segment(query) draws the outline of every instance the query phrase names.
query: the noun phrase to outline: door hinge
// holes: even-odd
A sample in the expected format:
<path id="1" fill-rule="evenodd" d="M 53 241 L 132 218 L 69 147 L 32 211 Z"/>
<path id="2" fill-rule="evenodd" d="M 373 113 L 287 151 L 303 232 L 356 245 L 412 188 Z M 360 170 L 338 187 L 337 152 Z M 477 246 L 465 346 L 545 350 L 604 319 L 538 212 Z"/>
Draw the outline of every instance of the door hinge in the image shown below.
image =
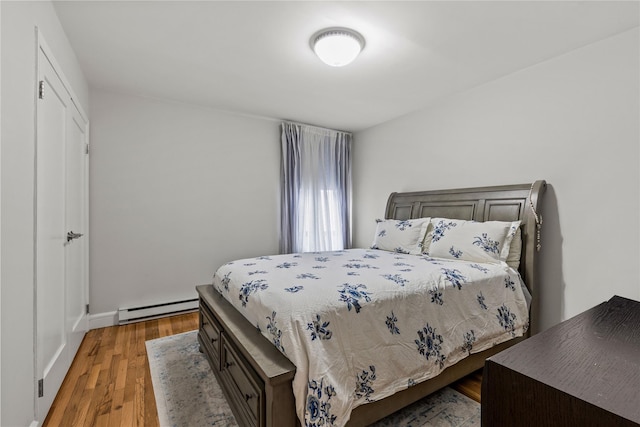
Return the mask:
<path id="1" fill-rule="evenodd" d="M 44 388 L 43 379 L 39 379 L 38 382 L 38 397 L 43 397 L 44 395 Z"/>
<path id="2" fill-rule="evenodd" d="M 41 80 L 39 83 L 39 99 L 44 99 L 44 90 L 45 84 L 44 80 Z"/>
<path id="3" fill-rule="evenodd" d="M 88 304 L 86 304 L 86 314 L 89 314 L 90 312 L 90 305 Z"/>
<path id="4" fill-rule="evenodd" d="M 89 152 L 89 144 L 85 144 L 85 154 L 87 154 L 88 156 Z"/>

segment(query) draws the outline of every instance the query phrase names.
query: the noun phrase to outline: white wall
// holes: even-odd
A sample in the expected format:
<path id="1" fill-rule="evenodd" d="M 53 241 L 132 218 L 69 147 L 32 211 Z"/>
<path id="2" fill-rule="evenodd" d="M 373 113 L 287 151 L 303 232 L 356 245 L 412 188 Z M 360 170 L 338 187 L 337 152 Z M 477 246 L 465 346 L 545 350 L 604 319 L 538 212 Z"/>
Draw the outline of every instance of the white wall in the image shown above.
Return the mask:
<path id="1" fill-rule="evenodd" d="M 38 26 L 76 93 L 80 104 L 87 111 L 89 91 L 87 83 L 52 6 L 49 1 L 17 2 L 2 1 L 1 28 L 2 102 L 1 157 L 1 245 L 1 336 L 1 426 L 28 426 L 34 419 L 34 321 L 34 163 L 35 127 L 34 123 L 36 76 L 36 44 L 35 27 Z"/>
<path id="2" fill-rule="evenodd" d="M 370 245 L 374 230 L 374 218 L 382 217 L 389 192 L 524 183 L 543 178 L 550 184 L 544 199 L 541 274 L 541 328 L 546 328 L 616 295 L 640 300 L 639 248 L 640 182 L 639 32 L 637 28 L 518 72 L 448 99 L 435 106 L 358 133 L 354 136 L 354 240 L 357 246 Z"/>
<path id="3" fill-rule="evenodd" d="M 210 109 L 95 90 L 91 94 L 90 217 L 90 294 L 91 314 L 98 316 L 124 307 L 196 297 L 195 285 L 211 282 L 214 271 L 223 263 L 236 258 L 278 253 L 278 227 L 280 163 L 279 121 L 223 113 Z"/>
<path id="4" fill-rule="evenodd" d="M 1 101 L 0 103 L 0 189 L 1 187 L 1 142 L 2 116 Z M 0 384 L 2 384 L 2 341 L 0 338 Z M 2 391 L 0 386 L 0 424 L 2 419 Z M 1 301 L 2 285 L 2 267 L 0 261 L 0 299 Z M 1 241 L 2 234 L 1 230 L 2 226 L 1 215 L 1 196 L 0 198 L 0 243 Z M 2 58 L 2 44 L 1 42 L 2 38 L 1 31 L 0 32 L 0 58 Z M 0 25 L 2 21 L 2 2 L 0 2 Z M 0 305 L 0 332 L 2 329 L 1 303 Z M 1 60 L 0 63 L 0 82 L 2 81 L 2 71 Z M 0 83 L 0 100 L 2 99 L 2 86 Z M 0 247 L 0 260 L 2 259 L 1 250 L 1 244 Z"/>

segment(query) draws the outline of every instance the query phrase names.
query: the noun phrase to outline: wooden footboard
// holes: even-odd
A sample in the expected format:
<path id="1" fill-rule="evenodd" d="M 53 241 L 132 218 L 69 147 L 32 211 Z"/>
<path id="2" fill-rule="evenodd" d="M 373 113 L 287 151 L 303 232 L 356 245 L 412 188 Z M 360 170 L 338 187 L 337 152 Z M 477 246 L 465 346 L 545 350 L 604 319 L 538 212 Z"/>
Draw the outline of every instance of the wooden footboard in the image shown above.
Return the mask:
<path id="1" fill-rule="evenodd" d="M 201 349 L 206 356 L 218 380 L 238 422 L 242 426 L 279 427 L 293 427 L 299 425 L 296 417 L 292 381 L 295 374 L 295 366 L 265 338 L 230 304 L 210 285 L 196 286 L 200 300 L 200 325 L 198 336 Z"/>

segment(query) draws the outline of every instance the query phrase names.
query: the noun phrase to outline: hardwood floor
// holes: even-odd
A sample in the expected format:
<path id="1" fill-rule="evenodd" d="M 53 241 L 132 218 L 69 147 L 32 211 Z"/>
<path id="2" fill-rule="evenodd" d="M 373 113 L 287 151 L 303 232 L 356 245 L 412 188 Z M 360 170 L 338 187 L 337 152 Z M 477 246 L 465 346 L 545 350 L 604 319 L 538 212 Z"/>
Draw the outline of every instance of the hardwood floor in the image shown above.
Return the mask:
<path id="1" fill-rule="evenodd" d="M 157 412 L 144 341 L 198 329 L 198 312 L 183 315 L 175 316 L 127 325 L 110 327 L 92 330 L 87 333 L 44 422 L 44 427 L 71 426 L 140 426 L 153 427 L 158 426 Z"/>
<path id="2" fill-rule="evenodd" d="M 481 403 L 481 396 L 482 374 L 482 369 L 481 369 L 463 378 L 450 386 L 453 387 L 452 388 L 476 401 L 476 402 Z"/>
<path id="3" fill-rule="evenodd" d="M 73 426 L 108 426 L 112 427 L 125 426 L 137 426 L 154 427 L 158 426 L 157 412 L 144 341 L 198 329 L 198 312 L 183 315 L 175 316 L 122 326 L 116 326 L 92 330 L 87 333 L 56 397 L 44 423 L 44 427 Z M 482 376 L 481 370 L 453 384 L 453 388 L 479 402 Z"/>

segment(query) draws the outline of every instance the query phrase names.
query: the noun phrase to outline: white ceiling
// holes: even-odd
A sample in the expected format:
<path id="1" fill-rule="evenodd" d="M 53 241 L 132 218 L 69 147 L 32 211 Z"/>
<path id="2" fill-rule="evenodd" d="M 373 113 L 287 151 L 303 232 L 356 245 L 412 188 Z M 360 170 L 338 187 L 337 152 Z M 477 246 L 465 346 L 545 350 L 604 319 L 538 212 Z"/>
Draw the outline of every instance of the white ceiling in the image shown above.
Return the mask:
<path id="1" fill-rule="evenodd" d="M 408 1 L 343 2 L 311 1 L 57 1 L 55 7 L 90 85 L 123 92 L 208 106 L 216 109 L 260 116 L 292 120 L 349 131 L 361 130 L 428 106 L 441 99 L 639 25 L 640 3 L 636 1 Z M 347 26 L 359 31 L 366 39 L 366 48 L 357 60 L 347 67 L 333 68 L 322 64 L 309 48 L 309 37 L 319 29 L 332 26 Z"/>

